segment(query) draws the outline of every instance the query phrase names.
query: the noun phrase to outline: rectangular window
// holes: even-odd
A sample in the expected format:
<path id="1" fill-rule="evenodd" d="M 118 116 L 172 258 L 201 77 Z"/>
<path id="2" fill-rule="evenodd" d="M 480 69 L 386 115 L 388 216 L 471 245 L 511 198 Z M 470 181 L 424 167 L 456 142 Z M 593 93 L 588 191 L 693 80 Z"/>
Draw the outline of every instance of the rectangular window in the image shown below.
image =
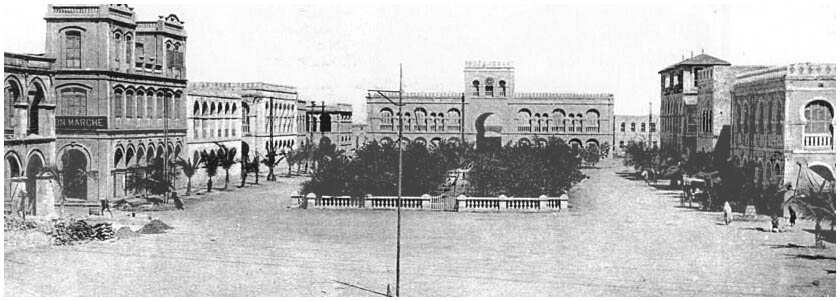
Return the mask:
<path id="1" fill-rule="evenodd" d="M 136 43 L 135 46 L 135 50 L 137 57 L 137 61 L 139 62 L 143 59 L 145 55 L 144 46 L 142 43 Z"/>
<path id="2" fill-rule="evenodd" d="M 133 92 L 129 91 L 126 94 L 126 112 L 125 117 L 128 118 L 133 118 L 135 117 L 134 113 L 135 109 L 135 103 L 136 103 Z"/>
<path id="3" fill-rule="evenodd" d="M 635 132 L 636 128 L 636 124 L 635 123 L 631 123 L 630 131 L 633 132 Z"/>
<path id="4" fill-rule="evenodd" d="M 641 123 L 640 126 L 640 132 L 645 132 L 646 130 L 646 128 L 645 123 Z"/>
<path id="5" fill-rule="evenodd" d="M 650 132 L 656 132 L 656 123 L 650 123 Z"/>
<path id="6" fill-rule="evenodd" d="M 486 86 L 485 87 L 485 96 L 490 97 L 494 96 L 493 95 L 493 86 L 488 86 L 490 85 Z"/>
<path id="7" fill-rule="evenodd" d="M 81 68 L 81 33 L 77 31 L 70 31 L 66 33 L 66 68 Z"/>
<path id="8" fill-rule="evenodd" d="M 77 88 L 70 88 L 62 91 L 61 94 L 61 100 L 62 105 L 61 108 L 61 112 L 63 116 L 87 116 L 86 107 L 86 94 L 84 90 Z"/>
<path id="9" fill-rule="evenodd" d="M 113 99 L 114 111 L 114 117 L 117 118 L 122 118 L 123 116 L 123 104 L 124 102 L 123 95 L 122 91 L 115 91 Z"/>
<path id="10" fill-rule="evenodd" d="M 618 142 L 620 143 L 619 146 L 620 148 L 624 148 L 625 146 L 625 142 L 623 141 Z"/>

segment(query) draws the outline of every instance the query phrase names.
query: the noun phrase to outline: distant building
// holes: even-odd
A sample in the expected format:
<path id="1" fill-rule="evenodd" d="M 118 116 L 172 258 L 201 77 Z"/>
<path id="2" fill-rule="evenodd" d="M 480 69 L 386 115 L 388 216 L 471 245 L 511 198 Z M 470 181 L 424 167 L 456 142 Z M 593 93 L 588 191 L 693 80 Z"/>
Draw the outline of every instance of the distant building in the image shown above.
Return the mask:
<path id="1" fill-rule="evenodd" d="M 684 60 L 659 71 L 661 79 L 660 87 L 661 95 L 660 116 L 662 147 L 676 149 L 683 153 L 696 152 L 698 145 L 698 99 L 700 75 L 701 70 L 714 66 L 730 66 L 730 63 L 706 54 L 701 54 Z"/>
<path id="2" fill-rule="evenodd" d="M 257 82 L 238 83 L 232 82 L 192 82 L 189 90 L 196 94 L 196 98 L 192 100 L 191 109 L 195 112 L 197 104 L 202 113 L 208 105 L 208 115 L 195 116 L 195 120 L 200 120 L 201 134 L 207 134 L 193 145 L 211 146 L 212 142 L 225 140 L 227 144 L 234 145 L 237 139 L 240 144 L 236 147 L 240 158 L 252 160 L 256 155 L 263 159 L 273 145 L 278 153 L 284 153 L 299 146 L 298 120 L 299 108 L 298 94 L 295 87 Z M 286 164 L 284 159 L 277 168 L 283 168 Z M 231 102 L 230 97 L 236 97 L 237 101 Z M 204 149 L 200 148 L 189 151 L 194 152 Z"/>
<path id="3" fill-rule="evenodd" d="M 242 143 L 242 115 L 241 111 L 242 103 L 242 98 L 239 92 L 223 89 L 197 88 L 202 86 L 201 83 L 189 83 L 187 90 L 186 112 L 187 124 L 187 144 L 186 153 L 182 158 L 193 160 L 209 154 L 220 155 L 220 144 L 231 150 L 236 150 L 237 159 L 242 159 L 241 147 Z M 203 183 L 207 180 L 203 168 L 197 172 L 193 179 L 194 187 L 198 183 Z M 240 173 L 240 167 L 237 162 L 230 170 L 231 174 L 235 180 Z"/>
<path id="4" fill-rule="evenodd" d="M 399 115 L 399 109 L 379 93 L 371 92 L 367 95 L 368 124 L 367 133 L 368 137 L 382 143 L 392 143 L 397 139 L 399 120 L 403 120 L 403 135 L 406 142 L 415 142 L 434 145 L 446 141 L 459 142 L 463 141 L 474 142 L 480 147 L 513 143 L 544 144 L 552 137 L 558 137 L 575 146 L 590 144 L 598 145 L 612 140 L 612 120 L 614 100 L 612 94 L 598 93 L 517 93 L 513 66 L 510 62 L 487 61 L 467 61 L 464 70 L 464 90 L 460 92 L 420 92 L 404 93 L 402 115 Z M 398 93 L 384 93 L 396 103 Z"/>
<path id="5" fill-rule="evenodd" d="M 748 169 L 749 180 L 760 185 L 776 185 L 781 181 L 795 185 L 801 163 L 802 168 L 810 168 L 827 180 L 835 182 L 836 158 L 833 130 L 834 112 L 836 101 L 836 64 L 825 64 L 799 63 L 742 73 L 738 75 L 734 83 L 732 101 L 732 156 L 744 168 Z"/>
<path id="6" fill-rule="evenodd" d="M 650 147 L 659 147 L 660 139 L 659 132 L 657 126 L 659 119 L 659 115 L 615 115 L 615 155 L 624 156 L 624 149 L 631 141 L 637 143 L 644 143 Z"/>
<path id="7" fill-rule="evenodd" d="M 367 132 L 367 124 L 358 124 L 354 123 L 351 127 L 352 137 L 352 152 L 360 148 L 369 141 L 366 134 Z"/>
<path id="8" fill-rule="evenodd" d="M 330 144 L 335 144 L 338 150 L 342 150 L 348 152 L 354 149 L 352 126 L 352 106 L 349 104 L 332 104 L 328 105 L 323 102 L 319 104 L 314 101 L 310 101 L 308 106 L 305 107 L 306 112 L 305 129 L 306 134 L 305 141 L 312 141 L 317 144 L 323 143 Z"/>

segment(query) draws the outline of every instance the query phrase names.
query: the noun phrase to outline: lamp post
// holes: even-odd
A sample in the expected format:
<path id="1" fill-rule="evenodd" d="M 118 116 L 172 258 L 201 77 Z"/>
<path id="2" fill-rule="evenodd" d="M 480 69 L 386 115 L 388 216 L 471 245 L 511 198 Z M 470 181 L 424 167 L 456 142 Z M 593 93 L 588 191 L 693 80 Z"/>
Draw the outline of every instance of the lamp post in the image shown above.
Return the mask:
<path id="1" fill-rule="evenodd" d="M 401 212 L 402 190 L 402 173 L 403 169 L 402 158 L 402 148 L 403 122 L 402 109 L 403 105 L 402 98 L 403 91 L 402 82 L 402 64 L 400 64 L 400 74 L 399 91 L 380 90 L 369 90 L 377 93 L 394 105 L 398 107 L 398 115 L 399 119 L 398 128 L 398 140 L 397 144 L 398 148 L 398 163 L 397 206 L 396 210 L 397 214 L 397 226 L 396 259 L 396 278 L 395 295 L 399 298 L 400 276 L 400 246 L 401 224 Z M 398 93 L 398 103 L 395 102 L 382 92 Z"/>

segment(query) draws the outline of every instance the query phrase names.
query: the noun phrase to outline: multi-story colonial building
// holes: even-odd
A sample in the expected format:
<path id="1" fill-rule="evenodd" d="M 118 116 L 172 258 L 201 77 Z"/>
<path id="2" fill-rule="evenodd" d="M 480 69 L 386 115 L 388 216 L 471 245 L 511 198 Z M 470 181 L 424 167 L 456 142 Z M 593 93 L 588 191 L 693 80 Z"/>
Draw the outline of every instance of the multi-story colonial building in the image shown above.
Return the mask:
<path id="1" fill-rule="evenodd" d="M 187 125 L 187 146 L 185 159 L 195 160 L 196 156 L 200 157 L 210 153 L 219 154 L 220 144 L 231 150 L 235 151 L 241 160 L 242 131 L 242 114 L 240 110 L 242 103 L 242 97 L 238 92 L 222 89 L 198 89 L 196 83 L 189 83 L 187 91 L 186 111 Z M 207 180 L 203 169 L 195 173 L 193 183 L 202 183 Z M 229 169 L 231 174 L 237 179 L 241 168 L 238 163 Z"/>
<path id="2" fill-rule="evenodd" d="M 703 69 L 714 66 L 730 66 L 730 63 L 706 54 L 700 54 L 681 61 L 658 72 L 661 78 L 661 95 L 660 116 L 662 147 L 676 149 L 684 153 L 694 152 L 698 145 L 697 113 L 700 73 Z"/>
<path id="3" fill-rule="evenodd" d="M 777 185 L 781 181 L 794 185 L 798 176 L 800 166 L 811 169 L 827 180 L 835 182 L 835 153 L 833 129 L 836 88 L 836 64 L 825 64 L 800 63 L 742 73 L 737 76 L 732 93 L 732 154 L 742 167 L 749 169 L 748 174 L 753 182 L 762 185 Z"/>
<path id="4" fill-rule="evenodd" d="M 443 141 L 458 141 L 476 142 L 477 146 L 505 144 L 509 142 L 520 143 L 546 143 L 549 137 L 558 137 L 573 145 L 596 144 L 612 141 L 613 94 L 555 93 L 517 93 L 513 66 L 510 62 L 484 61 L 467 61 L 464 70 L 464 92 L 426 92 L 404 93 L 402 115 L 398 114 L 398 108 L 378 93 L 367 93 L 368 124 L 367 135 L 372 139 L 385 143 L 393 142 L 397 138 L 399 119 L 403 120 L 403 133 L 405 142 L 414 142 L 437 144 Z M 389 98 L 397 102 L 398 93 L 384 93 Z"/>
<path id="5" fill-rule="evenodd" d="M 48 5 L 46 17 L 46 52 L 43 56 L 5 54 L 7 103 L 14 115 L 5 129 L 12 129 L 4 143 L 16 146 L 13 152 L 7 152 L 7 161 L 14 160 L 16 164 L 8 169 L 9 179 L 24 177 L 28 179 L 25 191 L 38 200 L 33 213 L 49 214 L 54 188 L 47 185 L 48 179 L 29 173 L 21 174 L 20 165 L 34 172 L 40 164 L 54 164 L 62 171 L 68 207 L 98 206 L 98 199 L 120 198 L 137 193 L 125 186 L 130 167 L 146 165 L 152 158 L 175 157 L 183 148 L 186 131 L 183 97 L 186 86 L 186 72 L 184 58 L 186 39 L 183 23 L 174 14 L 147 22 L 136 20 L 133 8 L 123 5 Z M 37 156 L 29 152 L 38 148 Z"/>
<path id="6" fill-rule="evenodd" d="M 49 179 L 41 173 L 44 167 L 55 163 L 55 114 L 56 104 L 54 90 L 54 78 L 52 70 L 55 59 L 41 55 L 35 55 L 4 53 L 4 146 L 5 150 L 4 187 L 4 211 L 8 212 L 21 210 L 27 214 L 50 215 L 54 214 L 55 193 Z M 26 199 L 23 205 L 21 199 Z"/>
<path id="7" fill-rule="evenodd" d="M 615 154 L 619 156 L 624 156 L 624 149 L 630 142 L 643 143 L 651 147 L 659 147 L 659 133 L 657 127 L 659 120 L 659 115 L 615 115 Z"/>
<path id="8" fill-rule="evenodd" d="M 352 106 L 349 104 L 334 104 L 326 105 L 323 101 L 319 104 L 311 100 L 306 108 L 306 122 L 305 127 L 307 136 L 305 141 L 312 141 L 316 143 L 320 143 L 335 144 L 338 150 L 342 150 L 349 153 L 353 148 L 353 143 L 352 139 L 353 135 L 352 128 Z"/>

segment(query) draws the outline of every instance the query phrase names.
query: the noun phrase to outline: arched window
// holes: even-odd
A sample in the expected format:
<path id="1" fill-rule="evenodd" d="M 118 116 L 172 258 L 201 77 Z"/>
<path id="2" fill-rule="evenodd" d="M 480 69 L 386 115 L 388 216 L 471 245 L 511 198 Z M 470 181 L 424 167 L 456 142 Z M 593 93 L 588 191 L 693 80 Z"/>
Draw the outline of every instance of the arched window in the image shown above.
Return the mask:
<path id="1" fill-rule="evenodd" d="M 113 96 L 114 116 L 116 118 L 122 118 L 123 116 L 124 99 L 123 95 L 123 91 L 117 88 L 114 92 Z"/>
<path id="2" fill-rule="evenodd" d="M 132 162 L 134 158 L 134 149 L 131 147 L 130 146 L 126 152 L 126 156 L 125 160 L 126 164 L 125 163 L 126 167 L 131 167 L 133 162 Z"/>
<path id="3" fill-rule="evenodd" d="M 125 39 L 125 60 L 126 64 L 128 64 L 127 70 L 131 71 L 131 61 L 133 56 L 132 52 L 133 46 L 133 41 L 131 35 L 126 34 Z"/>
<path id="4" fill-rule="evenodd" d="M 114 43 L 113 41 L 114 49 L 114 53 L 115 69 L 119 69 L 120 67 L 121 58 L 123 54 L 122 49 L 122 37 L 121 33 L 117 31 L 117 32 L 114 33 Z"/>
<path id="5" fill-rule="evenodd" d="M 379 114 L 380 120 L 380 129 L 383 130 L 393 130 L 393 112 L 389 109 L 381 109 Z"/>
<path id="6" fill-rule="evenodd" d="M 522 109 L 518 111 L 517 116 L 519 120 L 519 131 L 531 131 L 532 120 L 531 119 L 531 114 L 529 110 L 525 109 Z"/>
<path id="7" fill-rule="evenodd" d="M 805 132 L 807 134 L 824 134 L 831 133 L 833 129 L 831 122 L 833 118 L 833 110 L 831 106 L 827 101 L 820 100 L 810 102 L 806 105 L 804 113 L 806 121 Z"/>
<path id="8" fill-rule="evenodd" d="M 134 118 L 135 114 L 136 100 L 134 96 L 134 91 L 130 90 L 126 90 L 126 112 L 125 117 L 128 118 Z"/>
<path id="9" fill-rule="evenodd" d="M 552 112 L 552 116 L 554 124 L 552 128 L 552 131 L 557 132 L 564 132 L 565 130 L 565 112 L 561 109 L 556 109 Z"/>
<path id="10" fill-rule="evenodd" d="M 114 166 L 115 168 L 119 168 L 122 161 L 123 156 L 123 152 L 121 148 L 118 147 L 115 152 L 114 157 Z"/>
<path id="11" fill-rule="evenodd" d="M 216 103 L 214 102 L 212 102 L 210 106 L 210 114 L 213 115 L 216 113 Z"/>
<path id="12" fill-rule="evenodd" d="M 447 123 L 451 129 L 447 129 L 450 130 L 460 131 L 461 115 L 459 110 L 455 109 L 450 109 L 447 113 Z"/>
<path id="13" fill-rule="evenodd" d="M 646 125 L 643 121 L 641 124 L 640 122 L 640 132 L 646 132 Z"/>
<path id="14" fill-rule="evenodd" d="M 203 102 L 202 107 L 202 109 L 201 114 L 203 115 L 207 115 L 208 111 L 208 106 L 207 102 Z"/>
<path id="15" fill-rule="evenodd" d="M 231 113 L 230 112 L 230 105 L 229 103 L 225 103 L 224 113 L 227 114 Z"/>
<path id="16" fill-rule="evenodd" d="M 41 132 L 40 127 L 40 106 L 44 100 L 44 88 L 37 82 L 32 84 L 30 90 L 28 91 L 30 103 L 29 108 L 29 115 L 28 134 L 33 134 L 37 135 Z"/>
<path id="17" fill-rule="evenodd" d="M 64 116 L 86 116 L 87 112 L 86 91 L 81 88 L 66 88 L 60 91 L 61 115 Z"/>
<path id="18" fill-rule="evenodd" d="M 507 90 L 506 81 L 502 80 L 500 81 L 499 82 L 500 92 L 500 96 L 507 96 Z"/>
<path id="19" fill-rule="evenodd" d="M 20 102 L 20 96 L 22 93 L 20 86 L 13 80 L 7 80 L 4 85 L 4 107 L 6 115 L 4 119 L 4 128 L 6 134 L 12 134 L 14 131 L 13 127 L 17 124 L 15 121 L 15 114 L 14 103 Z"/>
<path id="20" fill-rule="evenodd" d="M 65 59 L 67 68 L 81 68 L 81 31 L 67 31 L 65 34 L 66 40 Z"/>
<path id="21" fill-rule="evenodd" d="M 491 78 L 487 78 L 485 81 L 485 96 L 489 97 L 493 97 L 494 92 L 493 89 L 494 80 Z"/>
<path id="22" fill-rule="evenodd" d="M 146 109 L 147 113 L 146 118 L 150 119 L 154 118 L 155 110 L 155 101 L 154 92 L 150 90 L 146 92 Z"/>
<path id="23" fill-rule="evenodd" d="M 473 96 L 480 96 L 480 83 L 478 80 L 474 80 L 472 83 L 473 89 Z"/>
<path id="24" fill-rule="evenodd" d="M 177 91 L 174 95 L 173 104 L 172 103 L 173 109 L 173 113 L 174 117 L 173 118 L 177 120 L 180 119 L 180 116 L 184 115 L 183 111 L 185 106 L 181 104 L 181 93 Z"/>
<path id="25" fill-rule="evenodd" d="M 193 116 L 198 116 L 200 111 L 200 106 L 197 100 L 194 104 L 193 111 Z"/>
<path id="26" fill-rule="evenodd" d="M 164 98 L 164 93 L 161 91 L 156 94 L 156 104 L 157 116 L 158 120 L 163 118 L 165 113 Z"/>
<path id="27" fill-rule="evenodd" d="M 784 108 L 781 102 L 777 102 L 777 109 L 778 107 L 776 114 L 777 114 L 776 133 L 778 135 L 783 135 L 783 129 L 785 121 L 784 114 Z"/>

